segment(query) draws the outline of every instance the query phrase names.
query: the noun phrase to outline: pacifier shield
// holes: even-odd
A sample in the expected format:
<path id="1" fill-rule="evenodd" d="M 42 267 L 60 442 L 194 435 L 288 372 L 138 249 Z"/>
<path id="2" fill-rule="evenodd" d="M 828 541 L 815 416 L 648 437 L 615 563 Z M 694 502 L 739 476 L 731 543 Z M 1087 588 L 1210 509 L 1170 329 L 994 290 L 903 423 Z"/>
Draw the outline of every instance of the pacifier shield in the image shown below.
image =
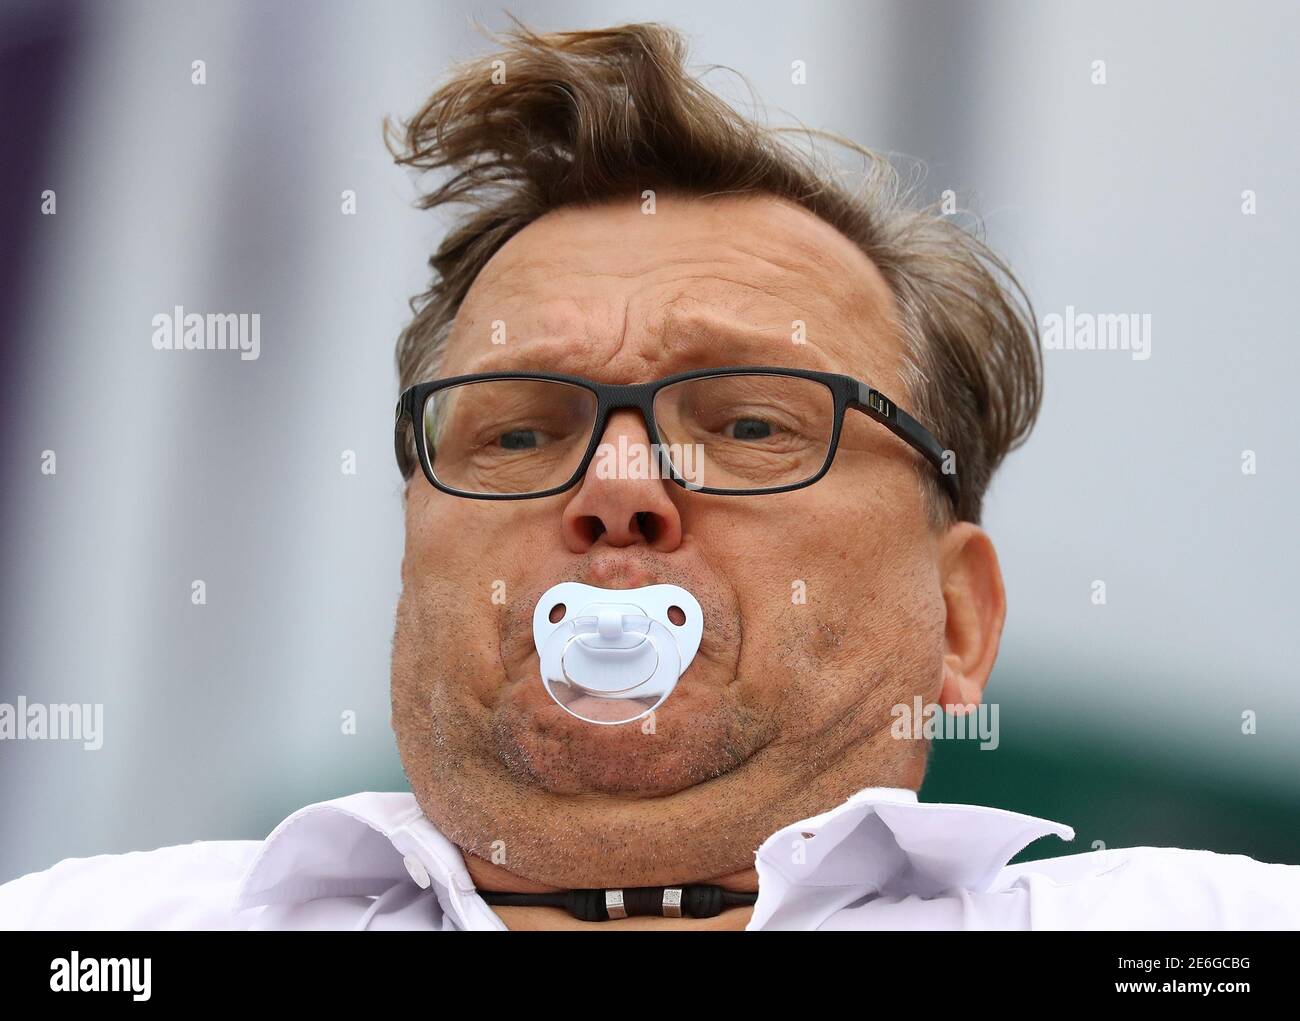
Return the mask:
<path id="1" fill-rule="evenodd" d="M 692 594 L 677 585 L 656 585 L 633 589 L 612 590 L 566 581 L 545 591 L 534 610 L 534 639 L 540 662 L 542 683 L 553 699 L 568 712 L 584 721 L 601 724 L 628 723 L 647 715 L 664 702 L 698 651 L 703 629 L 702 610 Z"/>

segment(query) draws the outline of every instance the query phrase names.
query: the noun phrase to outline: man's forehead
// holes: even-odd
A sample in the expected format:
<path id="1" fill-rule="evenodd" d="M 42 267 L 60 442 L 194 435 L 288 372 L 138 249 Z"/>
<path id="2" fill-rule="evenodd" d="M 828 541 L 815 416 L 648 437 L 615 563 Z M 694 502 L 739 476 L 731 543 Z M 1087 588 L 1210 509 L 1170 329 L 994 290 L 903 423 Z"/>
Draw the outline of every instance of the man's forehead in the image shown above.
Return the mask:
<path id="1" fill-rule="evenodd" d="M 886 282 L 865 254 L 831 226 L 795 204 L 767 196 L 669 197 L 650 215 L 629 203 L 563 208 L 537 220 L 507 242 L 480 273 L 460 309 L 443 360 L 443 375 L 511 369 L 546 369 L 591 374 L 601 368 L 639 375 L 638 362 L 660 375 L 707 365 L 779 364 L 857 373 L 888 371 L 896 364 L 895 305 Z"/>

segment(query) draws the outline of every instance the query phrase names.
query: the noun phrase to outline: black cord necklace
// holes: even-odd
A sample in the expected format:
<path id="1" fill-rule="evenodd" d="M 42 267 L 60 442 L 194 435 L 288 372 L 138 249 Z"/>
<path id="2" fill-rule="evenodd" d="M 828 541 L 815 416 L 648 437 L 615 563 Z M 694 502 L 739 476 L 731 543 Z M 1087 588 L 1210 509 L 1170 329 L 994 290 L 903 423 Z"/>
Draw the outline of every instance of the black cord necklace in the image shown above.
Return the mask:
<path id="1" fill-rule="evenodd" d="M 677 887 L 651 887 L 616 889 L 583 889 L 544 893 L 516 893 L 480 890 L 479 894 L 489 905 L 512 906 L 541 906 L 562 908 L 579 920 L 595 922 L 638 916 L 683 917 L 704 918 L 717 916 L 724 908 L 739 906 L 753 906 L 758 894 L 732 891 L 713 884 L 695 884 Z"/>

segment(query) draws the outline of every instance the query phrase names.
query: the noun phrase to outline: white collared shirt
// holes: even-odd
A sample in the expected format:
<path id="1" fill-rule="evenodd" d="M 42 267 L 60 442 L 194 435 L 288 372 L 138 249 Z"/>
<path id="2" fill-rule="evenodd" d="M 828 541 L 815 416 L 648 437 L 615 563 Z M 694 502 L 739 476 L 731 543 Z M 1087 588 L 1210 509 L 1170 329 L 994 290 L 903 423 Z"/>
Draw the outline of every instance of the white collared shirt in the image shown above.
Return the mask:
<path id="1" fill-rule="evenodd" d="M 760 892 L 747 929 L 1300 929 L 1300 866 L 1261 863 L 1245 856 L 1151 847 L 1094 851 L 1009 866 L 1006 862 L 1028 844 L 1047 835 L 1073 840 L 1071 827 L 1018 813 L 981 806 L 921 803 L 911 790 L 868 787 L 834 809 L 777 830 L 755 853 Z M 507 927 L 475 890 L 460 849 L 428 822 L 410 793 L 363 793 L 305 807 L 289 816 L 263 841 L 210 841 L 124 854 L 70 859 L 0 886 L 0 929 L 350 929 L 503 930 Z"/>

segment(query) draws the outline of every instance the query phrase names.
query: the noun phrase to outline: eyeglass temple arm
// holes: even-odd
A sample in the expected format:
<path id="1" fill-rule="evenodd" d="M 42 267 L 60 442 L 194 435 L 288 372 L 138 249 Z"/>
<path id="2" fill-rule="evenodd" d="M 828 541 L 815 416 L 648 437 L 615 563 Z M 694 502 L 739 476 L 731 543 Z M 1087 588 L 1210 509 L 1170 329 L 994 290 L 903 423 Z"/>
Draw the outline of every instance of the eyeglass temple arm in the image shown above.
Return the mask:
<path id="1" fill-rule="evenodd" d="M 413 418 L 410 412 L 412 392 L 409 388 L 399 396 L 395 412 L 395 424 L 394 439 L 396 458 L 404 479 L 409 479 L 414 472 L 416 465 L 412 457 L 408 440 L 414 441 L 412 430 Z"/>
<path id="2" fill-rule="evenodd" d="M 864 383 L 859 383 L 858 397 L 850 401 L 851 405 L 882 424 L 897 436 L 918 451 L 934 466 L 951 498 L 955 507 L 959 506 L 959 481 L 956 472 L 946 463 L 945 456 L 947 452 L 929 431 L 914 418 L 883 394 Z"/>

